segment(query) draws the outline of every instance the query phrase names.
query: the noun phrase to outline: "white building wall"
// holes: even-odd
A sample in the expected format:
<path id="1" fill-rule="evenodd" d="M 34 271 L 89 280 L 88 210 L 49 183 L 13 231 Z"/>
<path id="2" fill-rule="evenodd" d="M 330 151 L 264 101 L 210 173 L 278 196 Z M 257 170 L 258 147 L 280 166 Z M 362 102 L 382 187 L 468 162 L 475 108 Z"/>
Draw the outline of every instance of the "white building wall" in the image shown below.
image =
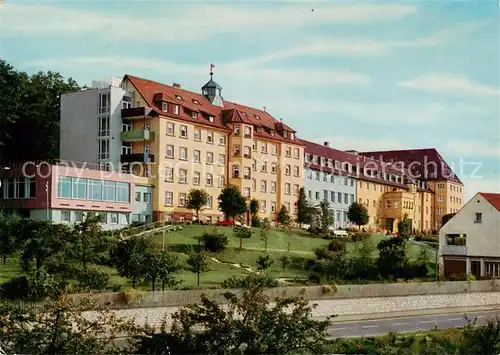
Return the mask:
<path id="1" fill-rule="evenodd" d="M 440 255 L 442 254 L 443 248 L 446 244 L 446 234 L 466 234 L 466 244 L 467 256 L 479 256 L 500 257 L 500 212 L 478 193 L 449 221 L 440 230 L 439 235 Z M 482 213 L 482 223 L 475 223 L 476 213 Z"/>

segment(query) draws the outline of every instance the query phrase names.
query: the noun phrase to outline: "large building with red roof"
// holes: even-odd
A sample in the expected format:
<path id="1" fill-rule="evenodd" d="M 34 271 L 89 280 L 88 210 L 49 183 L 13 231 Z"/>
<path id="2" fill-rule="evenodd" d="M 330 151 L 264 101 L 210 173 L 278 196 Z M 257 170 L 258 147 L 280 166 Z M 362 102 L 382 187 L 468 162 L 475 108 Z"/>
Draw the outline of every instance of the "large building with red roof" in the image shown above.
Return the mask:
<path id="1" fill-rule="evenodd" d="M 439 235 L 439 253 L 444 274 L 448 278 L 453 276 L 463 278 L 467 275 L 471 274 L 478 278 L 500 278 L 500 193 L 484 193 L 480 192 L 464 205 L 441 229 Z"/>

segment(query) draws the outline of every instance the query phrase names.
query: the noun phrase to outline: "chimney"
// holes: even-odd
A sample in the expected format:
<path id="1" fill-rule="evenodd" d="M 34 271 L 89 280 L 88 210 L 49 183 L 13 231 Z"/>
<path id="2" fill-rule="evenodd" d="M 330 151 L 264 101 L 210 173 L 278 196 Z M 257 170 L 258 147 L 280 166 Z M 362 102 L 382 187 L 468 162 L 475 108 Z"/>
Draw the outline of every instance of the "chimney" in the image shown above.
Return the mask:
<path id="1" fill-rule="evenodd" d="M 181 88 L 181 84 L 174 82 L 172 86 L 176 88 Z"/>
<path id="2" fill-rule="evenodd" d="M 329 142 L 325 141 L 324 144 L 325 147 L 329 147 Z"/>

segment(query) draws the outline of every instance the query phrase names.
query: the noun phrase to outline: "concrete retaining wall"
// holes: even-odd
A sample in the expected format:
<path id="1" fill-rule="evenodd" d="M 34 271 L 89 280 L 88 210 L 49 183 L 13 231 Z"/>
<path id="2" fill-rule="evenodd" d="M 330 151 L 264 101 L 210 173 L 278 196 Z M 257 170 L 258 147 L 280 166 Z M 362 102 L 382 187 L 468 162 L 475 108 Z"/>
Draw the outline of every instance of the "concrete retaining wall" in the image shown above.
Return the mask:
<path id="1" fill-rule="evenodd" d="M 500 292 L 500 280 L 485 280 L 483 281 L 431 282 L 419 283 L 405 283 L 328 286 L 333 290 L 329 293 L 326 286 L 295 287 L 272 288 L 265 290 L 266 294 L 272 298 L 280 296 L 297 296 L 303 293 L 309 300 L 342 299 L 354 299 L 359 303 L 359 298 L 376 298 L 423 295 L 442 295 L 476 293 Z M 226 301 L 222 295 L 226 290 L 210 290 L 168 291 L 163 292 L 159 291 L 142 293 L 140 299 L 128 305 L 123 302 L 123 293 L 110 293 L 96 294 L 92 296 L 97 298 L 101 304 L 111 304 L 117 308 L 154 307 L 166 307 L 190 304 L 199 302 L 202 293 L 220 302 Z M 87 295 L 75 295 L 75 297 L 90 297 Z M 230 290 L 238 294 L 242 290 Z"/>

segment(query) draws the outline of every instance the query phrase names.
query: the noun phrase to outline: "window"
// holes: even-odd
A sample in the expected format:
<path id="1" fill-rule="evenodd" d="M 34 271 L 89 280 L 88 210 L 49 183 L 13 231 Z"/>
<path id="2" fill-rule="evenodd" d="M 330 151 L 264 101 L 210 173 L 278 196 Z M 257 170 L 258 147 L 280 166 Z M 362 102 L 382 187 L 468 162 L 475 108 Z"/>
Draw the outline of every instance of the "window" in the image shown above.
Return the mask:
<path id="1" fill-rule="evenodd" d="M 327 201 L 328 199 L 328 190 L 323 190 L 323 200 Z"/>
<path id="2" fill-rule="evenodd" d="M 291 157 L 291 147 L 287 146 L 285 150 L 285 153 L 286 157 Z"/>
<path id="3" fill-rule="evenodd" d="M 175 134 L 175 124 L 170 122 L 167 122 L 167 127 L 166 134 L 172 136 L 176 135 Z"/>
<path id="4" fill-rule="evenodd" d="M 260 187 L 260 191 L 262 192 L 266 192 L 267 190 L 267 182 L 265 180 L 261 180 Z"/>
<path id="5" fill-rule="evenodd" d="M 233 178 L 239 178 L 240 168 L 239 170 L 239 165 L 233 165 Z"/>
<path id="6" fill-rule="evenodd" d="M 475 213 L 475 219 L 474 223 L 482 223 L 482 213 Z"/>
<path id="7" fill-rule="evenodd" d="M 133 153 L 132 152 L 132 143 L 128 143 L 124 142 L 122 144 L 121 150 L 121 154 L 125 155 Z"/>
<path id="8" fill-rule="evenodd" d="M 285 168 L 285 175 L 290 175 L 291 173 L 291 167 L 290 165 L 286 165 Z"/>
<path id="9" fill-rule="evenodd" d="M 179 193 L 179 200 L 178 202 L 180 207 L 184 207 L 186 204 L 186 193 Z"/>
<path id="10" fill-rule="evenodd" d="M 348 194 L 346 193 L 344 193 L 344 204 L 348 204 Z"/>
<path id="11" fill-rule="evenodd" d="M 130 183 L 118 182 L 116 183 L 116 187 L 117 201 L 120 202 L 126 202 L 126 203 L 130 202 Z M 145 194 L 144 193 L 144 197 L 145 201 L 143 202 L 151 203 L 151 194 Z M 149 199 L 150 200 L 146 200 L 148 197 L 147 195 L 149 195 Z"/>
<path id="12" fill-rule="evenodd" d="M 338 192 L 337 195 L 337 201 L 338 203 L 342 203 L 342 193 Z"/>
<path id="13" fill-rule="evenodd" d="M 330 183 L 334 183 L 335 181 L 335 176 L 332 174 L 330 177 Z"/>
<path id="14" fill-rule="evenodd" d="M 101 117 L 97 120 L 99 120 L 99 125 L 98 136 L 101 137 L 105 137 L 109 136 L 110 132 L 110 117 L 108 116 L 104 116 L 106 117 Z"/>
<path id="15" fill-rule="evenodd" d="M 87 199 L 87 179 L 84 179 L 72 178 L 72 197 L 76 199 Z"/>
<path id="16" fill-rule="evenodd" d="M 99 146 L 98 159 L 109 159 L 109 140 L 107 139 L 101 139 L 103 140 L 99 140 Z"/>
<path id="17" fill-rule="evenodd" d="M 225 154 L 219 154 L 218 159 L 218 163 L 220 166 L 224 166 L 225 164 Z"/>
<path id="18" fill-rule="evenodd" d="M 110 106 L 109 93 L 101 93 L 103 94 L 99 94 L 99 111 L 97 111 L 101 114 L 104 113 L 108 113 L 110 110 Z"/>
<path id="19" fill-rule="evenodd" d="M 285 194 L 290 195 L 291 191 L 291 187 L 290 183 L 285 183 Z"/>
<path id="20" fill-rule="evenodd" d="M 265 200 L 261 200 L 259 204 L 260 207 L 260 211 L 261 213 L 265 213 L 266 211 L 266 202 Z"/>
<path id="21" fill-rule="evenodd" d="M 298 195 L 299 191 L 299 186 L 298 184 L 294 184 L 293 190 L 293 194 L 296 195 Z"/>
<path id="22" fill-rule="evenodd" d="M 209 131 L 208 133 L 207 131 L 207 143 L 212 144 L 213 144 L 214 140 L 214 133 Z"/>
<path id="23" fill-rule="evenodd" d="M 91 200 L 101 201 L 102 199 L 102 180 L 88 179 L 88 199 Z"/>
<path id="24" fill-rule="evenodd" d="M 367 181 L 366 185 L 366 189 L 369 189 L 370 187 L 370 185 Z"/>
<path id="25" fill-rule="evenodd" d="M 330 200 L 333 204 L 335 201 L 335 193 L 334 191 L 330 191 Z"/>
<path id="26" fill-rule="evenodd" d="M 250 197 L 251 192 L 250 191 L 250 187 L 244 187 L 243 190 L 243 196 L 246 197 Z"/>
<path id="27" fill-rule="evenodd" d="M 350 194 L 350 203 L 351 205 L 354 201 L 354 194 Z"/>
<path id="28" fill-rule="evenodd" d="M 235 125 L 233 128 L 233 132 L 234 136 L 239 136 L 240 134 L 240 127 L 239 125 Z"/>
<path id="29" fill-rule="evenodd" d="M 312 192 L 310 189 L 308 192 L 308 198 L 311 199 L 312 197 Z"/>
<path id="30" fill-rule="evenodd" d="M 440 195 L 437 196 L 437 201 L 439 202 L 443 202 L 444 201 L 444 197 Z"/>
<path id="31" fill-rule="evenodd" d="M 174 146 L 172 145 L 167 145 L 166 148 L 166 158 L 174 158 Z"/>
<path id="32" fill-rule="evenodd" d="M 174 168 L 166 168 L 165 171 L 165 181 L 169 182 L 173 182 L 174 180 Z"/>
<path id="33" fill-rule="evenodd" d="M 224 187 L 224 176 L 222 175 L 218 175 L 218 187 Z"/>
<path id="34" fill-rule="evenodd" d="M 327 173 L 323 173 L 323 182 L 327 182 L 328 180 L 328 174 Z"/>
<path id="35" fill-rule="evenodd" d="M 200 158 L 201 154 L 200 150 L 194 150 L 193 153 L 193 162 L 196 163 L 200 163 Z"/>
<path id="36" fill-rule="evenodd" d="M 374 191 L 377 191 L 377 187 L 375 183 L 374 186 Z"/>
<path id="37" fill-rule="evenodd" d="M 179 152 L 179 159 L 182 160 L 187 160 L 187 148 L 185 147 L 180 147 Z"/>
<path id="38" fill-rule="evenodd" d="M 363 182 L 359 181 L 359 188 L 362 188 L 362 183 Z"/>
<path id="39" fill-rule="evenodd" d="M 183 184 L 187 183 L 187 170 L 185 169 L 179 169 L 179 183 L 183 183 Z"/>
<path id="40" fill-rule="evenodd" d="M 275 163 L 271 163 L 271 172 L 272 174 L 276 174 L 277 166 L 277 164 Z"/>
<path id="41" fill-rule="evenodd" d="M 192 113 L 191 111 L 191 116 L 193 119 L 197 119 L 198 117 L 198 112 L 194 111 Z"/>
<path id="42" fill-rule="evenodd" d="M 276 203 L 275 201 L 271 201 L 271 206 L 270 204 L 271 212 L 272 213 L 276 212 Z"/>
<path id="43" fill-rule="evenodd" d="M 169 191 L 165 192 L 165 205 L 168 206 L 172 206 L 173 204 L 173 193 Z"/>
<path id="44" fill-rule="evenodd" d="M 103 181 L 103 200 L 106 201 L 115 201 L 116 197 L 116 182 L 107 181 Z"/>
<path id="45" fill-rule="evenodd" d="M 276 144 L 272 144 L 271 147 L 271 154 L 273 155 L 277 155 L 277 146 Z"/>
<path id="46" fill-rule="evenodd" d="M 241 145 L 235 144 L 233 146 L 233 155 L 236 156 L 240 156 L 240 146 Z"/>
<path id="47" fill-rule="evenodd" d="M 244 157 L 247 158 L 251 158 L 251 150 L 250 146 L 244 146 Z"/>
<path id="48" fill-rule="evenodd" d="M 373 205 L 374 209 L 376 206 L 376 202 L 377 201 L 373 200 Z"/>
<path id="49" fill-rule="evenodd" d="M 271 193 L 276 193 L 276 183 L 275 181 L 271 181 L 271 183 L 270 187 Z"/>
<path id="50" fill-rule="evenodd" d="M 294 157 L 295 159 L 299 159 L 300 157 L 300 152 L 299 148 L 294 148 Z"/>
<path id="51" fill-rule="evenodd" d="M 299 166 L 294 166 L 294 175 L 295 177 L 299 177 L 300 173 L 300 169 Z"/>
<path id="52" fill-rule="evenodd" d="M 263 162 L 261 168 L 261 172 L 267 172 L 267 162 Z"/>
<path id="53" fill-rule="evenodd" d="M 244 126 L 244 137 L 247 138 L 251 138 L 251 127 L 247 126 Z"/>
<path id="54" fill-rule="evenodd" d="M 144 193 L 143 196 L 143 201 L 146 203 L 151 203 L 151 193 Z"/>
<path id="55" fill-rule="evenodd" d="M 208 209 L 212 209 L 213 204 L 213 200 L 212 196 L 207 196 L 207 201 L 206 206 Z"/>
<path id="56" fill-rule="evenodd" d="M 179 105 L 174 104 L 173 107 L 173 113 L 175 114 L 179 114 Z"/>
<path id="57" fill-rule="evenodd" d="M 180 125 L 180 137 L 183 138 L 187 138 L 188 136 L 188 129 L 186 125 Z"/>
<path id="58" fill-rule="evenodd" d="M 65 177 L 61 176 L 58 178 L 57 191 L 57 197 L 60 198 L 72 198 L 71 182 L 71 178 L 69 177 Z M 15 194 L 12 194 L 11 198 L 13 198 Z M 11 185 L 14 186 L 15 184 Z"/>
<path id="59" fill-rule="evenodd" d="M 207 173 L 206 178 L 206 185 L 208 186 L 212 186 L 213 184 L 213 175 L 211 173 Z"/>
<path id="60" fill-rule="evenodd" d="M 261 149 L 261 153 L 266 154 L 267 154 L 267 143 L 262 143 Z"/>
<path id="61" fill-rule="evenodd" d="M 199 129 L 194 129 L 194 140 L 197 141 L 201 141 L 201 130 Z"/>
<path id="62" fill-rule="evenodd" d="M 253 159 L 252 162 L 252 170 L 255 171 L 257 170 L 257 163 L 255 159 Z"/>
<path id="63" fill-rule="evenodd" d="M 83 222 L 84 218 L 83 219 L 84 215 L 83 217 L 83 211 L 76 211 L 74 212 L 75 216 L 75 222 Z"/>
<path id="64" fill-rule="evenodd" d="M 244 167 L 244 171 L 243 175 L 245 179 L 250 179 L 251 176 L 250 171 L 250 167 Z"/>
<path id="65" fill-rule="evenodd" d="M 71 221 L 70 216 L 70 211 L 68 210 L 61 210 L 61 221 L 64 222 L 69 222 Z"/>
<path id="66" fill-rule="evenodd" d="M 196 186 L 200 185 L 200 172 L 194 172 L 193 175 L 193 185 L 198 185 Z"/>
<path id="67" fill-rule="evenodd" d="M 207 152 L 206 155 L 206 164 L 213 164 L 213 152 Z"/>
<path id="68" fill-rule="evenodd" d="M 399 208 L 399 201 L 394 201 L 394 205 L 393 203 L 395 209 L 398 208 Z"/>
<path id="69" fill-rule="evenodd" d="M 219 134 L 219 145 L 224 146 L 226 143 L 226 135 L 224 134 Z"/>
<path id="70" fill-rule="evenodd" d="M 315 194 L 315 199 L 318 200 L 320 199 L 320 195 L 319 191 L 316 191 Z"/>
<path id="71" fill-rule="evenodd" d="M 252 191 L 256 191 L 256 179 L 252 179 Z"/>
<path id="72" fill-rule="evenodd" d="M 318 172 L 316 172 L 316 181 L 320 181 L 320 173 Z"/>

